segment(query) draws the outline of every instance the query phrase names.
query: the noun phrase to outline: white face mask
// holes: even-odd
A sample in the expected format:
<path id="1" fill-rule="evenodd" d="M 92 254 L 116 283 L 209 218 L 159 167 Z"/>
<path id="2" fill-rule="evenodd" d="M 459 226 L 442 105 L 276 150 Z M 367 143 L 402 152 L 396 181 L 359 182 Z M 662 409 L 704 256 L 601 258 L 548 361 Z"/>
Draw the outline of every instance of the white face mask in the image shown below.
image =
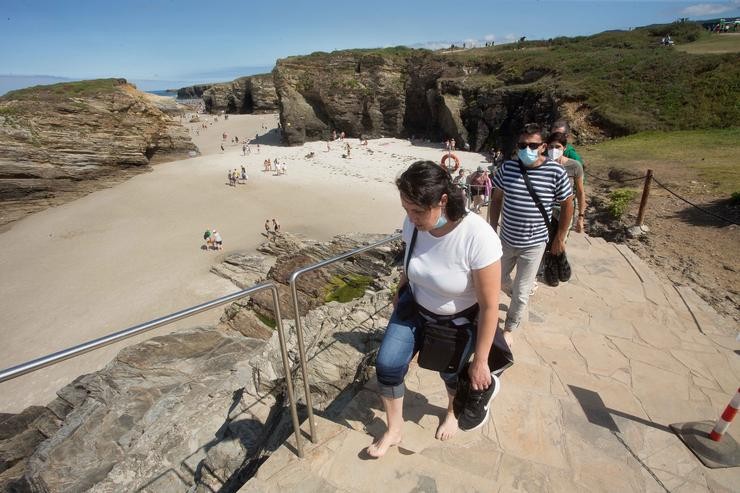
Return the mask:
<path id="1" fill-rule="evenodd" d="M 555 160 L 559 159 L 563 154 L 563 150 L 558 148 L 549 148 L 547 152 L 550 159 Z"/>

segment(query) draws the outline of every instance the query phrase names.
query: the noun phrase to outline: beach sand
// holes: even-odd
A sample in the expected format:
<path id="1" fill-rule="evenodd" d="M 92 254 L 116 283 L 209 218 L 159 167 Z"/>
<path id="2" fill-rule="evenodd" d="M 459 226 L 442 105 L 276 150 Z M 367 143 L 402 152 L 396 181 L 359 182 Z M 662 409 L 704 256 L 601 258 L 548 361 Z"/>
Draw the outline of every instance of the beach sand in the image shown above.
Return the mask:
<path id="1" fill-rule="evenodd" d="M 237 286 L 209 272 L 209 268 L 233 252 L 252 252 L 264 240 L 264 219 L 278 218 L 283 231 L 300 233 L 311 239 L 326 240 L 339 233 L 356 232 L 392 234 L 404 217 L 393 181 L 415 159 L 439 160 L 443 154 L 441 145 L 414 145 L 402 139 L 372 139 L 365 147 L 356 139 L 346 139 L 352 146 L 351 159 L 343 158 L 344 146 L 336 141 L 328 153 L 324 142 L 312 142 L 299 147 L 281 147 L 276 129 L 277 115 L 231 115 L 227 121 L 222 118 L 192 138 L 202 151 L 202 156 L 153 166 L 153 171 L 63 205 L 28 216 L 0 235 L 0 367 L 5 368 L 99 337 L 238 290 Z M 124 346 L 180 328 L 217 323 L 223 309 L 217 309 L 0 384 L 0 412 L 17 412 L 31 404 L 44 404 L 53 398 L 56 391 L 77 376 L 101 368 Z M 224 143 L 225 151 L 220 150 L 222 132 L 242 138 L 260 133 L 260 150 L 242 157 L 242 144 Z M 224 251 L 204 251 L 202 235 L 207 228 L 217 228 L 224 240 Z M 249 183 L 230 188 L 227 183 L 227 171 L 246 165 Z M 262 171 L 264 158 L 287 162 L 287 175 L 276 176 Z M 481 154 L 457 152 L 467 170 L 486 164 Z M 311 160 L 303 157 L 313 151 Z"/>

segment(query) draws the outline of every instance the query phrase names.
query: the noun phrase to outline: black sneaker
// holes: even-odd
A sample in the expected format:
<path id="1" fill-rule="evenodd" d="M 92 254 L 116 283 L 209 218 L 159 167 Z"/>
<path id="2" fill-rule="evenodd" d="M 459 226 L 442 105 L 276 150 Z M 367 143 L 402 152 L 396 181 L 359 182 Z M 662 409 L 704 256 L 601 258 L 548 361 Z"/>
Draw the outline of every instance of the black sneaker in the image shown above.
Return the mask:
<path id="1" fill-rule="evenodd" d="M 544 279 L 547 285 L 553 287 L 557 287 L 559 284 L 558 270 L 557 261 L 554 255 L 547 255 L 544 268 Z"/>
<path id="2" fill-rule="evenodd" d="M 557 265 L 558 275 L 559 281 L 563 282 L 567 282 L 571 277 L 572 273 L 570 265 L 568 261 L 565 253 L 563 251 L 557 258 Z"/>
<path id="3" fill-rule="evenodd" d="M 492 375 L 492 380 L 491 384 L 486 390 L 480 391 L 470 389 L 464 404 L 464 408 L 458 419 L 458 425 L 461 430 L 466 431 L 471 431 L 479 428 L 487 422 L 490 414 L 490 404 L 500 389 L 500 381 L 496 375 Z"/>

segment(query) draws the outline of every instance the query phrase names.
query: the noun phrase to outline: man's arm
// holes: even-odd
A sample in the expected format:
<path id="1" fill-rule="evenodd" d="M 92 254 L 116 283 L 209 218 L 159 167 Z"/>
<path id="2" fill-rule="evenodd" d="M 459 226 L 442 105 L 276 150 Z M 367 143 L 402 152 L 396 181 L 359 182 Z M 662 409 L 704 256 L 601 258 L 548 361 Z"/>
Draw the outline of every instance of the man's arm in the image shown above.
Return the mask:
<path id="1" fill-rule="evenodd" d="M 578 206 L 578 215 L 575 228 L 576 232 L 583 232 L 584 220 L 586 205 L 585 193 L 582 176 L 577 176 L 575 179 L 575 192 L 577 200 Z"/>
<path id="2" fill-rule="evenodd" d="M 560 203 L 561 210 L 560 215 L 560 220 L 558 226 L 558 230 L 553 240 L 551 248 L 551 254 L 558 255 L 565 251 L 565 241 L 570 224 L 569 218 L 571 218 L 573 213 L 573 196 L 572 194 Z"/>
<path id="3" fill-rule="evenodd" d="M 491 205 L 489 208 L 489 222 L 495 231 L 497 231 L 500 215 L 502 208 L 504 196 L 504 191 L 498 188 L 494 188 L 492 194 Z"/>

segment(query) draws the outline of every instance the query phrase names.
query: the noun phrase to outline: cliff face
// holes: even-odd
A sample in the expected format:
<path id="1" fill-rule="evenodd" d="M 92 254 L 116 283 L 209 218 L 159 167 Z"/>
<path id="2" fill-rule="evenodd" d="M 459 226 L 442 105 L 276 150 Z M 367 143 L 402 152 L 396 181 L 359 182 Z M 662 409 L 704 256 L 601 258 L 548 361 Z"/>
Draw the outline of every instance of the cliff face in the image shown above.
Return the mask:
<path id="1" fill-rule="evenodd" d="M 150 163 L 186 157 L 188 153 L 197 151 L 186 130 L 168 114 L 174 112 L 171 101 L 164 103 L 137 90 L 122 79 L 107 79 L 37 87 L 9 93 L 0 99 L 0 147 L 3 151 L 0 160 L 0 225 L 48 205 L 65 201 L 100 187 L 105 180 L 116 180 L 134 171 L 145 170 Z"/>
<path id="2" fill-rule="evenodd" d="M 181 88 L 177 90 L 177 99 L 192 99 L 201 98 L 204 92 L 209 89 L 214 85 L 212 84 L 203 84 L 201 85 L 197 85 Z"/>
<path id="3" fill-rule="evenodd" d="M 277 111 L 277 99 L 271 73 L 252 76 L 242 77 L 228 83 L 214 84 L 202 93 L 202 98 L 209 113 L 216 113 L 222 111 L 232 114 L 237 113 L 272 113 Z"/>
<path id="4" fill-rule="evenodd" d="M 676 50 L 658 48 L 660 37 L 670 33 L 677 42 L 691 42 L 703 35 L 700 27 L 687 23 L 600 34 L 588 37 L 564 38 L 450 52 L 433 52 L 400 47 L 375 50 L 353 50 L 279 59 L 273 72 L 279 102 L 284 142 L 295 146 L 307 140 L 327 139 L 334 129 L 353 137 L 366 136 L 423 137 L 433 139 L 454 138 L 459 147 L 470 146 L 472 151 L 497 146 L 508 152 L 520 126 L 531 121 L 547 127 L 558 118 L 567 118 L 571 125 L 571 137 L 577 142 L 587 142 L 648 130 L 728 127 L 740 117 L 735 90 L 740 79 L 740 58 L 737 54 L 715 55 L 690 55 Z"/>
<path id="5" fill-rule="evenodd" d="M 275 84 L 279 100 L 284 139 L 288 144 L 297 145 L 309 140 L 328 139 L 334 129 L 353 137 L 416 136 L 437 139 L 453 137 L 461 147 L 467 144 L 477 151 L 498 137 L 508 135 L 508 130 L 530 121 L 550 122 L 560 111 L 561 102 L 544 86 L 523 85 L 483 84 L 480 79 L 489 79 L 477 66 L 452 62 L 439 55 L 420 50 L 405 50 L 400 53 L 384 53 L 349 51 L 279 60 L 274 71 Z"/>

